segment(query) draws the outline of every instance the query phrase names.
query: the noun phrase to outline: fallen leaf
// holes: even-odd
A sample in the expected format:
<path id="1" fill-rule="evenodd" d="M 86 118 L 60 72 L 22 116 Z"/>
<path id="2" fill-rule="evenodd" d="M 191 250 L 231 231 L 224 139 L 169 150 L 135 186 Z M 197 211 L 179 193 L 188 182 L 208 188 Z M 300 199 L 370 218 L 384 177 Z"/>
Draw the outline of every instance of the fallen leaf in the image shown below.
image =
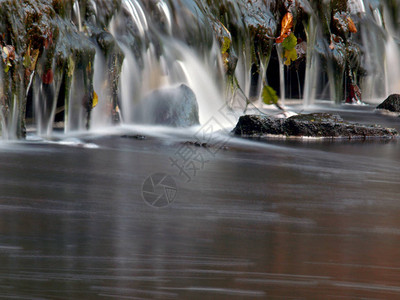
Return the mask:
<path id="1" fill-rule="evenodd" d="M 36 50 L 33 50 L 31 57 L 31 64 L 29 69 L 32 71 L 35 69 L 37 62 L 39 54 L 39 49 L 34 49 Z"/>
<path id="2" fill-rule="evenodd" d="M 357 33 L 357 29 L 353 21 L 350 17 L 347 17 L 348 27 L 349 31 L 353 33 Z"/>
<path id="3" fill-rule="evenodd" d="M 285 49 L 284 56 L 286 59 L 284 63 L 285 65 L 289 66 L 293 60 L 294 61 L 297 60 L 298 56 L 297 57 L 297 52 L 295 48 L 294 48 L 290 50 L 286 50 Z"/>
<path id="4" fill-rule="evenodd" d="M 282 43 L 282 46 L 284 50 L 291 50 L 295 48 L 297 44 L 297 40 L 296 36 L 292 33 L 287 37 L 286 37 Z"/>
<path id="5" fill-rule="evenodd" d="M 293 27 L 293 15 L 289 12 L 287 12 L 283 18 L 281 24 L 281 32 L 280 36 L 276 39 L 276 43 L 282 43 L 286 37 L 287 37 L 290 35 L 292 27 Z"/>
<path id="6" fill-rule="evenodd" d="M 96 92 L 94 90 L 93 95 L 92 108 L 94 108 L 98 103 L 98 96 Z"/>
<path id="7" fill-rule="evenodd" d="M 52 69 L 49 69 L 47 72 L 42 75 L 42 82 L 45 84 L 51 84 L 53 82 L 54 76 Z"/>
<path id="8" fill-rule="evenodd" d="M 226 53 L 229 49 L 231 44 L 231 40 L 227 37 L 224 37 L 224 40 L 221 48 L 221 52 L 222 54 Z"/>
<path id="9" fill-rule="evenodd" d="M 73 58 L 71 57 L 73 56 L 69 56 L 68 61 L 67 73 L 68 77 L 72 77 L 74 73 L 75 67 L 75 63 Z"/>
<path id="10" fill-rule="evenodd" d="M 7 61 L 5 65 L 4 72 L 7 73 L 8 73 L 9 70 L 12 65 L 11 65 L 10 61 Z"/>
<path id="11" fill-rule="evenodd" d="M 271 87 L 267 85 L 264 85 L 262 92 L 262 101 L 266 104 L 270 105 L 273 104 L 277 104 L 279 99 L 277 95 L 275 90 Z"/>
<path id="12" fill-rule="evenodd" d="M 29 68 L 29 67 L 31 64 L 30 50 L 29 47 L 26 53 L 23 58 L 23 65 L 25 68 Z"/>

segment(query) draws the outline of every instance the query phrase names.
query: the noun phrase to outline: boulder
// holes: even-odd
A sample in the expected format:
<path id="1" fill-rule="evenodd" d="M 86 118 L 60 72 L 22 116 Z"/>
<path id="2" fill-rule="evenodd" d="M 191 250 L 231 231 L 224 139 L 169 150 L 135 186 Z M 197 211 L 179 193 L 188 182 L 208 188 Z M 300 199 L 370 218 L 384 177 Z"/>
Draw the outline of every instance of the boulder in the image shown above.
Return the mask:
<path id="1" fill-rule="evenodd" d="M 378 104 L 377 109 L 384 109 L 393 112 L 399 112 L 400 114 L 400 95 L 398 94 L 393 94 L 391 95 L 379 105 Z"/>
<path id="2" fill-rule="evenodd" d="M 196 125 L 199 125 L 199 112 L 198 105 L 195 94 L 189 87 L 183 84 L 177 87 L 157 89 L 144 98 L 139 105 L 136 106 L 135 111 L 135 122 L 142 124 L 165 125 L 175 127 L 188 127 Z"/>
<path id="3" fill-rule="evenodd" d="M 314 113 L 310 114 L 304 114 L 298 115 L 285 119 L 280 119 L 267 116 L 253 115 L 246 115 L 241 117 L 233 131 L 234 135 L 239 135 L 243 137 L 261 137 L 271 135 L 278 135 L 298 137 L 340 138 L 366 138 L 370 137 L 391 138 L 398 135 L 396 129 L 386 128 L 376 125 L 365 125 L 345 122 L 339 115 L 333 115 L 326 113 Z"/>
<path id="4" fill-rule="evenodd" d="M 239 135 L 247 137 L 253 137 L 271 134 L 272 135 L 283 135 L 283 127 L 284 119 L 265 116 L 259 115 L 245 115 L 240 117 L 238 122 L 236 126 L 233 131 L 234 135 Z"/>

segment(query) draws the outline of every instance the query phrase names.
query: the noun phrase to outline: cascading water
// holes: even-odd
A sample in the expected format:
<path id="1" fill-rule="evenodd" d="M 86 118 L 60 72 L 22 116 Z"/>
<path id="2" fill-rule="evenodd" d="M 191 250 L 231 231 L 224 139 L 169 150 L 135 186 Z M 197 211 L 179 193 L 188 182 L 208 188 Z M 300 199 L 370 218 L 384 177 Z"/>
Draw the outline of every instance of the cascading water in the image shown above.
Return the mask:
<path id="1" fill-rule="evenodd" d="M 385 4 L 379 5 L 374 5 L 368 1 L 354 1 L 353 6 L 354 12 L 360 16 L 360 33 L 359 40 L 365 50 L 364 52 L 362 65 L 366 72 L 361 84 L 364 99 L 370 102 L 375 102 L 388 95 L 389 91 L 386 71 L 388 62 L 394 63 L 388 56 L 388 51 L 393 45 L 390 40 L 392 39 L 383 21 L 383 12 Z M 391 22 L 388 14 L 386 18 L 387 25 Z"/>
<path id="2" fill-rule="evenodd" d="M 385 79 L 386 77 L 385 84 L 386 82 L 385 89 L 385 95 L 396 93 L 400 91 L 400 72 L 399 68 L 392 66 L 400 66 L 400 51 L 398 43 L 397 44 L 391 35 L 386 42 L 385 49 L 386 58 L 385 63 Z"/>
<path id="3" fill-rule="evenodd" d="M 394 3 L 364 0 L 318 1 L 270 1 L 132 0 L 70 0 L 51 3 L 31 2 L 23 7 L 23 0 L 3 1 L 0 7 L 4 24 L 14 24 L 15 29 L 13 35 L 3 26 L 2 52 L 0 102 L 0 121 L 3 139 L 24 136 L 25 118 L 39 135 L 51 135 L 56 121 L 67 132 L 89 128 L 97 129 L 117 123 L 130 124 L 138 121 L 134 111 L 154 91 L 185 84 L 195 93 L 199 107 L 200 123 L 204 123 L 226 103 L 235 104 L 249 101 L 258 106 L 262 87 L 265 83 L 278 91 L 282 102 L 295 91 L 305 105 L 310 105 L 318 98 L 326 96 L 325 87 L 329 86 L 331 100 L 355 102 L 360 101 L 359 86 L 365 100 L 369 101 L 400 90 L 397 71 L 399 49 L 397 41 L 398 27 L 390 11 L 399 7 Z M 278 36 L 286 37 L 291 31 L 296 36 L 298 61 L 287 62 L 288 49 L 278 43 Z M 288 27 L 289 33 L 284 33 L 284 25 L 280 23 L 290 13 L 294 23 Z M 19 15 L 20 20 L 26 20 L 26 24 L 16 23 L 14 15 Z M 296 80 L 290 79 L 290 73 L 296 74 Z M 278 67 L 271 67 L 275 61 Z"/>
<path id="4" fill-rule="evenodd" d="M 73 12 L 76 19 L 75 23 L 77 24 L 79 32 L 83 31 L 82 30 L 82 22 L 81 18 L 80 5 L 78 1 L 79 0 L 75 0 L 73 6 Z"/>
<path id="5" fill-rule="evenodd" d="M 311 16 L 308 28 L 307 32 L 306 30 L 308 44 L 307 45 L 306 69 L 305 73 L 304 88 L 303 102 L 305 106 L 309 106 L 314 104 L 316 96 L 317 82 L 318 75 L 319 71 L 319 61 L 314 49 L 315 48 L 318 31 L 319 26 L 316 25 L 318 21 L 315 16 Z"/>
<path id="6" fill-rule="evenodd" d="M 154 25 L 151 29 L 148 24 L 156 24 L 157 20 L 151 18 L 151 13 L 145 10 L 145 5 L 138 1 L 127 0 L 121 5 L 129 14 L 128 21 L 122 13 L 115 16 L 110 26 L 110 31 L 116 39 L 124 54 L 125 58 L 122 68 L 120 87 L 120 96 L 123 119 L 125 123 L 135 123 L 134 113 L 135 107 L 143 98 L 153 90 L 185 83 L 194 91 L 199 105 L 200 121 L 205 122 L 223 104 L 222 89 L 222 84 L 218 84 L 218 77 L 222 77 L 219 59 L 219 51 L 217 47 L 210 46 L 207 53 L 202 53 L 197 49 L 192 48 L 173 35 L 173 26 L 177 26 L 177 30 L 184 30 L 183 26 L 178 24 L 172 24 L 172 13 L 167 3 L 159 0 L 154 6 L 155 14 L 163 16 L 165 28 L 163 33 Z M 138 36 L 135 37 L 138 44 L 143 46 L 133 52 L 130 47 L 125 28 L 127 21 L 138 30 Z"/>

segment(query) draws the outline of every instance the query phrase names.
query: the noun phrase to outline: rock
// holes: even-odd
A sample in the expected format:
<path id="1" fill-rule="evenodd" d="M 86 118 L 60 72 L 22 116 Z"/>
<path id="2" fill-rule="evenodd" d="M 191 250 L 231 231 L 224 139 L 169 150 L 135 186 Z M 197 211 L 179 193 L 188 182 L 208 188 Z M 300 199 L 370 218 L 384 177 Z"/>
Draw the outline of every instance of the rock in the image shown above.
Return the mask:
<path id="1" fill-rule="evenodd" d="M 384 109 L 388 110 L 392 112 L 399 112 L 400 114 L 400 95 L 398 94 L 393 94 L 391 95 L 379 105 L 378 104 L 377 109 Z"/>
<path id="2" fill-rule="evenodd" d="M 343 138 L 363 138 L 372 137 L 391 138 L 398 135 L 396 129 L 386 128 L 376 125 L 365 125 L 345 122 L 339 115 L 333 115 L 325 113 L 313 113 L 311 114 L 298 115 L 285 119 L 279 119 L 266 116 L 252 115 L 246 115 L 241 117 L 233 131 L 234 135 L 239 135 L 243 137 L 261 137 L 269 135 L 279 135 L 299 137 Z"/>
<path id="3" fill-rule="evenodd" d="M 146 136 L 137 134 L 135 135 L 124 135 L 120 136 L 123 138 L 132 139 L 142 140 L 146 140 Z"/>
<path id="4" fill-rule="evenodd" d="M 236 126 L 233 131 L 235 135 L 248 136 L 259 136 L 267 134 L 278 135 L 283 134 L 283 127 L 284 119 L 268 117 L 269 116 L 253 115 L 246 115 L 240 117 L 238 122 Z"/>
<path id="5" fill-rule="evenodd" d="M 198 105 L 195 94 L 188 86 L 181 84 L 180 86 L 171 88 L 166 88 L 155 90 L 142 100 L 142 101 L 135 109 L 135 121 L 139 123 L 146 124 L 163 125 L 175 127 L 188 127 L 196 125 L 199 125 L 199 112 Z"/>
<path id="6" fill-rule="evenodd" d="M 200 147 L 207 148 L 211 146 L 206 143 L 202 143 L 198 141 L 187 141 L 182 144 L 186 145 Z"/>

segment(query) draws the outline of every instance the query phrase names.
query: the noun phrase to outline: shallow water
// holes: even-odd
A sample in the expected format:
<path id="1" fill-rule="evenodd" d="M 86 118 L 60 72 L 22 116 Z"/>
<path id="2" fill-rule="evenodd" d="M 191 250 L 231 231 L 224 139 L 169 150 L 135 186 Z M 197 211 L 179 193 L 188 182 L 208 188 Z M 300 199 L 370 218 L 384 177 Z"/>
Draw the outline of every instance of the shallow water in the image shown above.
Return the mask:
<path id="1" fill-rule="evenodd" d="M 398 140 L 342 141 L 246 141 L 229 138 L 226 149 L 217 152 L 212 148 L 194 147 L 207 160 L 188 182 L 171 163 L 184 141 L 193 139 L 182 135 L 149 137 L 143 140 L 114 134 L 106 136 L 89 136 L 49 143 L 33 139 L 26 142 L 0 144 L 0 298 L 31 299 L 328 299 L 396 299 L 400 297 L 400 263 L 398 256 L 400 245 L 400 144 Z M 147 177 L 154 173 L 170 174 L 176 182 L 177 192 L 168 208 L 154 208 L 142 199 L 142 186 Z M 378 115 L 369 108 L 344 108 L 340 114 L 356 121 L 377 122 L 399 128 L 400 118 Z"/>

